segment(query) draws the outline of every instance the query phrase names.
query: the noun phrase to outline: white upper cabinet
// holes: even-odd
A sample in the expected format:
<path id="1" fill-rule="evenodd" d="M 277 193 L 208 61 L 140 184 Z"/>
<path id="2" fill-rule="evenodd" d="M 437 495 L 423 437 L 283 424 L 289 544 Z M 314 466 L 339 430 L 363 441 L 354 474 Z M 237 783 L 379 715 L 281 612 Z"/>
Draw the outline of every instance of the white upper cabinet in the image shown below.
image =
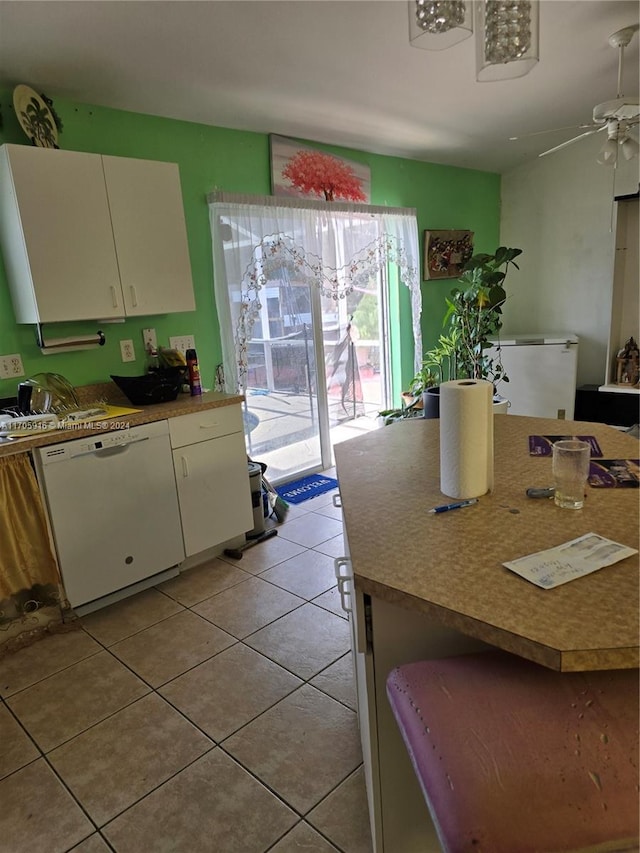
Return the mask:
<path id="1" fill-rule="evenodd" d="M 195 310 L 191 271 L 179 173 L 177 164 L 107 156 L 102 157 L 126 315 L 130 316 Z"/>
<path id="2" fill-rule="evenodd" d="M 26 323 L 121 317 L 125 315 L 101 159 L 98 155 L 17 145 L 4 145 L 0 159 L 0 240 L 17 322 Z"/>
<path id="3" fill-rule="evenodd" d="M 111 319 L 119 317 L 195 310 L 178 167 L 174 164 L 7 144 L 0 149 L 0 240 L 17 322 L 24 323 Z"/>

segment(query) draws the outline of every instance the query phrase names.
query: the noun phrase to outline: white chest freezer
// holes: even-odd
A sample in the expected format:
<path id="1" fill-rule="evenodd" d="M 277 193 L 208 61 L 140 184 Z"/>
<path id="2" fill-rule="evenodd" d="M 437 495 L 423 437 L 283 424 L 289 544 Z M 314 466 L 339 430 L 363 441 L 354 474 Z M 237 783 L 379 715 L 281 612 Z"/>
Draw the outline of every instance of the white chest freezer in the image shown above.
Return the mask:
<path id="1" fill-rule="evenodd" d="M 574 415 L 577 370 L 578 338 L 574 333 L 539 333 L 523 335 L 501 335 L 499 344 L 501 357 L 509 383 L 502 381 L 497 384 L 497 392 L 510 401 L 509 413 L 539 417 L 572 419 Z M 494 359 L 498 356 L 497 343 L 486 352 Z"/>

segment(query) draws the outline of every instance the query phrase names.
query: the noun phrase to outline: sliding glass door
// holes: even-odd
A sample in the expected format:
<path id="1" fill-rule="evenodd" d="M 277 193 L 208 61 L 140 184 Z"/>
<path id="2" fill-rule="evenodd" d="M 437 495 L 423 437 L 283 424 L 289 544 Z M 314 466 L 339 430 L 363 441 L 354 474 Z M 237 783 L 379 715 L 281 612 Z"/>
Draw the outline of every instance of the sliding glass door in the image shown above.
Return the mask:
<path id="1" fill-rule="evenodd" d="M 415 212 L 365 206 L 265 197 L 255 199 L 216 193 L 210 197 L 216 306 L 219 315 L 226 390 L 245 394 L 245 430 L 249 456 L 268 465 L 268 478 L 276 482 L 332 466 L 332 445 L 376 424 L 377 412 L 390 404 L 389 370 L 388 271 L 394 266 L 411 293 L 412 327 L 416 353 L 420 351 L 420 287 Z"/>
<path id="2" fill-rule="evenodd" d="M 248 450 L 252 458 L 269 465 L 269 477 L 275 480 L 284 478 L 303 470 L 320 468 L 323 464 L 320 431 L 321 418 L 318 391 L 318 364 L 322 365 L 322 354 L 319 359 L 314 326 L 313 290 L 309 284 L 291 279 L 280 270 L 269 275 L 262 289 L 260 312 L 248 343 L 248 364 L 245 411 Z"/>
<path id="3" fill-rule="evenodd" d="M 338 302 L 322 297 L 323 343 L 325 358 L 328 426 L 331 446 L 376 426 L 377 413 L 389 405 L 390 389 L 388 306 L 385 270 L 380 270 Z"/>
<path id="4" fill-rule="evenodd" d="M 332 445 L 374 425 L 378 410 L 385 408 L 388 392 L 388 374 L 386 312 L 382 274 L 373 275 L 364 287 L 355 288 L 344 300 L 335 300 L 302 281 L 297 281 L 279 270 L 270 274 L 262 289 L 260 311 L 249 340 L 245 419 L 248 429 L 247 440 L 250 456 L 269 465 L 270 478 L 277 480 L 332 466 Z"/>

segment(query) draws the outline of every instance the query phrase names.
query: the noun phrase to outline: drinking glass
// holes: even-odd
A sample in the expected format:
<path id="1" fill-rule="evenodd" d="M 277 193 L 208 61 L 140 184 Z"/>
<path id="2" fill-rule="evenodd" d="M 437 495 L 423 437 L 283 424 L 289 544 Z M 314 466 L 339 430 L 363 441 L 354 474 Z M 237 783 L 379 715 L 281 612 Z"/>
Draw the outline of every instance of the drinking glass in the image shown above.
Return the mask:
<path id="1" fill-rule="evenodd" d="M 552 469 L 555 492 L 554 497 L 555 504 L 563 508 L 582 509 L 584 502 L 586 483 L 589 472 L 591 445 L 587 442 L 576 440 L 563 440 L 554 442 L 552 452 Z"/>

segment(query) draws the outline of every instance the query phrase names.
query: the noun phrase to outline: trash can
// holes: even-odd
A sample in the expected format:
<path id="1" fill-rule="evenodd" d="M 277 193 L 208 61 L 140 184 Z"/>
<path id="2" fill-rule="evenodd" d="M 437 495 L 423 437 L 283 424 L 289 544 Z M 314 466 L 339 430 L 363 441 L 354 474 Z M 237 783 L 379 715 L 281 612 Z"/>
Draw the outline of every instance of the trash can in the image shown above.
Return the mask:
<path id="1" fill-rule="evenodd" d="M 262 496 L 262 468 L 259 463 L 249 462 L 248 465 L 254 525 L 253 529 L 246 534 L 247 538 L 254 538 L 260 536 L 265 530 L 264 510 Z"/>

